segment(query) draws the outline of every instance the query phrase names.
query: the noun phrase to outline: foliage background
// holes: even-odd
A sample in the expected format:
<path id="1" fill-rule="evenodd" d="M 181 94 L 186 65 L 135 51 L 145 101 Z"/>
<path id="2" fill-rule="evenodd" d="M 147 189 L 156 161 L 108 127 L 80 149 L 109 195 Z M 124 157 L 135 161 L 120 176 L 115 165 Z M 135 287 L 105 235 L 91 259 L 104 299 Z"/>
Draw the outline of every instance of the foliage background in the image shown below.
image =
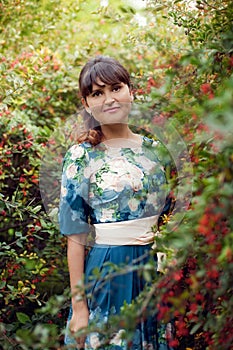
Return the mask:
<path id="1" fill-rule="evenodd" d="M 114 56 L 129 68 L 134 84 L 136 103 L 151 112 L 135 116 L 134 124 L 150 130 L 169 122 L 177 129 L 185 142 L 193 164 L 192 191 L 192 200 L 180 225 L 171 231 L 170 226 L 179 218 L 172 216 L 162 229 L 163 235 L 157 241 L 158 249 L 167 253 L 169 268 L 153 285 L 148 297 L 142 300 L 158 308 L 160 319 L 175 317 L 177 332 L 173 345 L 181 349 L 230 349 L 232 345 L 232 296 L 233 274 L 232 248 L 233 146 L 232 142 L 233 82 L 232 72 L 233 64 L 233 5 L 231 0 L 201 1 L 156 1 L 138 2 L 108 1 L 30 1 L 0 1 L 0 67 L 1 73 L 0 96 L 1 101 L 0 112 L 1 133 L 0 188 L 1 276 L 0 280 L 1 312 L 0 341 L 3 349 L 62 349 L 63 331 L 69 302 L 68 276 L 66 258 L 66 243 L 60 236 L 55 222 L 48 215 L 41 197 L 39 182 L 40 165 L 48 151 L 60 156 L 67 146 L 68 134 L 60 132 L 67 121 L 75 119 L 80 106 L 77 85 L 77 79 L 80 68 L 90 57 L 100 53 Z M 141 308 L 125 310 L 124 319 L 130 323 Z M 52 177 L 49 189 L 59 187 L 59 179 Z M 59 170 L 61 157 L 57 161 Z"/>

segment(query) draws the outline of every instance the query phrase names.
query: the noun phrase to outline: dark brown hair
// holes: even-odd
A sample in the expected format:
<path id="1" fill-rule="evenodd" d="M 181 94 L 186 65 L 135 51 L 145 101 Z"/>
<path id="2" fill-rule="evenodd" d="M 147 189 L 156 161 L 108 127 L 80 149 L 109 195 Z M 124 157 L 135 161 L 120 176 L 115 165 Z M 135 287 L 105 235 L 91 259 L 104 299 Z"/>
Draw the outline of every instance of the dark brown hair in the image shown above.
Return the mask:
<path id="1" fill-rule="evenodd" d="M 104 56 L 96 56 L 96 57 L 87 62 L 80 72 L 79 81 L 79 90 L 81 95 L 84 99 L 92 93 L 93 84 L 97 84 L 97 80 L 100 79 L 104 83 L 110 85 L 119 83 L 123 83 L 127 85 L 131 88 L 130 76 L 127 70 L 116 60 L 110 57 Z M 89 130 L 79 137 L 78 141 L 81 142 L 87 141 L 94 145 L 98 144 L 101 140 L 103 136 L 100 124 L 94 119 L 95 118 L 84 110 L 84 119 L 85 129 Z"/>

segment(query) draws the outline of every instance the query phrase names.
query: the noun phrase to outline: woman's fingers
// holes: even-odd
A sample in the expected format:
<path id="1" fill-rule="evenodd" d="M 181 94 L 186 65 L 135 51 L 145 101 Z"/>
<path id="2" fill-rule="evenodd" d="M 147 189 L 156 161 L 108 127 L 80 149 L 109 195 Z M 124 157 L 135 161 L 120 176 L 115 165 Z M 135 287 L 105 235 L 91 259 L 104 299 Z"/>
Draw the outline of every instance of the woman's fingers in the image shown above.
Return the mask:
<path id="1" fill-rule="evenodd" d="M 78 312 L 73 311 L 73 313 L 72 317 L 70 321 L 69 328 L 72 335 L 75 339 L 77 343 L 78 347 L 80 350 L 85 348 L 85 338 L 86 340 L 85 330 L 88 325 L 88 319 L 89 313 L 87 307 L 83 308 L 78 310 L 80 311 Z"/>
<path id="2" fill-rule="evenodd" d="M 74 335 L 78 332 L 76 331 L 74 331 L 70 330 L 71 333 L 75 339 L 79 350 L 84 350 L 85 346 L 85 338 L 87 337 L 83 336 L 78 336 L 78 337 Z"/>
<path id="3" fill-rule="evenodd" d="M 78 349 L 80 350 L 84 349 L 85 345 L 85 337 L 78 337 L 80 338 L 76 338 L 77 346 L 78 344 Z"/>
<path id="4" fill-rule="evenodd" d="M 76 334 L 81 331 L 81 328 L 76 329 L 76 327 L 70 327 L 70 332 L 75 339 L 78 346 L 78 349 L 81 350 L 83 349 L 84 350 L 85 346 L 85 342 L 86 336 L 84 335 L 77 336 Z"/>

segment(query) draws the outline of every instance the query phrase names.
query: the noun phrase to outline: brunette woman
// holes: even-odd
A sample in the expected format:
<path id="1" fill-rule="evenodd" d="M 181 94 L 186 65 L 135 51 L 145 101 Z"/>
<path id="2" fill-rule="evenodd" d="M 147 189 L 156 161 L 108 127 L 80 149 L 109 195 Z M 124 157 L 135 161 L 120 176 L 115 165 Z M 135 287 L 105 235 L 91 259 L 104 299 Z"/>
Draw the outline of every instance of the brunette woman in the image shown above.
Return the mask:
<path id="1" fill-rule="evenodd" d="M 127 329 L 120 327 L 107 344 L 103 334 L 91 332 L 86 338 L 75 338 L 74 334 L 82 328 L 94 324 L 98 327 L 107 322 L 111 315 L 118 314 L 125 303 L 130 304 L 146 286 L 146 282 L 138 271 L 152 258 L 156 267 L 156 255 L 151 254 L 154 237 L 151 227 L 156 224 L 163 209 L 167 193 L 164 186 L 166 182 L 164 170 L 157 151 L 158 143 L 148 138 L 135 133 L 129 128 L 128 119 L 133 99 L 129 73 L 119 62 L 112 58 L 101 56 L 97 56 L 86 64 L 80 73 L 79 86 L 86 114 L 88 127 L 77 143 L 68 150 L 64 160 L 60 208 L 60 232 L 68 237 L 68 262 L 72 296 L 72 301 L 65 340 L 65 344 L 71 344 L 70 348 L 135 350 L 152 349 L 170 349 L 167 343 L 165 333 L 158 327 L 155 313 L 137 322 L 130 344 L 123 337 Z M 85 259 L 85 247 L 90 226 L 95 230 L 95 242 Z M 111 275 L 113 265 L 128 267 L 125 272 Z M 77 292 L 83 284 L 88 286 L 85 297 Z"/>

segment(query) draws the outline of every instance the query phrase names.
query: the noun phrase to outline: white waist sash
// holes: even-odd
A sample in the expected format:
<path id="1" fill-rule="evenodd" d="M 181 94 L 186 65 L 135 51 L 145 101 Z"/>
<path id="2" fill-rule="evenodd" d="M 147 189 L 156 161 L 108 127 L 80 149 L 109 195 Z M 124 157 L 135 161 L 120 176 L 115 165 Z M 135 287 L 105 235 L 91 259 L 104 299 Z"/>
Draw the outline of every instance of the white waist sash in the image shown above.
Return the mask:
<path id="1" fill-rule="evenodd" d="M 155 233 L 151 231 L 151 227 L 156 224 L 158 219 L 158 215 L 150 217 L 132 220 L 118 222 L 94 224 L 96 236 L 95 240 L 96 244 L 115 245 L 144 245 L 149 244 L 154 242 Z"/>

